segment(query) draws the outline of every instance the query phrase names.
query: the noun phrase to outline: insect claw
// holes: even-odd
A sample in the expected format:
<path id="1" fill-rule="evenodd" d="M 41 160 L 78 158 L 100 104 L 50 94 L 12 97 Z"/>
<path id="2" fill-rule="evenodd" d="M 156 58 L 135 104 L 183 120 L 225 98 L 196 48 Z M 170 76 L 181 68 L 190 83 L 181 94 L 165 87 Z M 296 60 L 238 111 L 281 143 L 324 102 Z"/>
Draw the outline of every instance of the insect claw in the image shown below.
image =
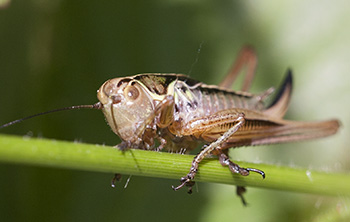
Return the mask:
<path id="1" fill-rule="evenodd" d="M 265 173 L 262 171 L 258 169 L 250 168 L 246 168 L 247 171 L 250 171 L 258 173 L 263 177 L 264 180 L 265 178 Z"/>
<path id="2" fill-rule="evenodd" d="M 176 187 L 172 185 L 172 189 L 175 191 L 176 191 L 182 188 L 185 184 L 185 182 Z"/>
<path id="3" fill-rule="evenodd" d="M 228 156 L 224 153 L 221 153 L 219 156 L 219 160 L 222 166 L 228 166 L 232 173 L 238 173 L 243 176 L 247 176 L 251 173 L 249 172 L 254 172 L 259 173 L 265 180 L 265 173 L 262 171 L 258 169 L 252 168 L 243 168 L 241 167 L 237 164 L 231 161 Z"/>
<path id="4" fill-rule="evenodd" d="M 176 191 L 180 189 L 186 185 L 186 183 L 188 183 L 190 181 L 187 177 L 187 179 L 184 177 L 179 181 L 183 182 L 178 186 L 176 187 L 172 186 L 172 188 L 175 192 Z"/>
<path id="5" fill-rule="evenodd" d="M 192 192 L 192 188 L 195 183 L 195 182 L 191 180 L 189 176 L 185 176 L 187 177 L 182 177 L 180 181 L 181 183 L 180 185 L 176 187 L 172 186 L 172 188 L 175 192 L 176 191 L 180 189 L 185 186 L 188 186 L 189 187 L 188 192 L 190 195 Z"/>

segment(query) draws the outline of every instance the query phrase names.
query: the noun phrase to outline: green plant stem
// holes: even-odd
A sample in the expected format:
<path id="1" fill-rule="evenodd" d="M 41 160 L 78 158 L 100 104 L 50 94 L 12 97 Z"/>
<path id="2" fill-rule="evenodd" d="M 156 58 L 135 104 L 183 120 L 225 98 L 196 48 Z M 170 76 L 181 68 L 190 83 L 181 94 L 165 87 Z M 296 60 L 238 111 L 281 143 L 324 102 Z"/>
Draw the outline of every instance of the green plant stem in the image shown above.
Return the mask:
<path id="1" fill-rule="evenodd" d="M 129 174 L 143 176 L 176 179 L 177 181 L 188 173 L 194 156 L 162 152 L 157 152 L 138 150 L 128 150 L 124 152 L 109 146 L 87 144 L 23 137 L 0 135 L 0 161 L 2 162 L 45 166 L 111 173 Z M 350 195 L 350 175 L 348 174 L 319 172 L 311 170 L 301 169 L 272 165 L 241 162 L 236 161 L 240 166 L 261 169 L 267 174 L 264 180 L 259 174 L 253 173 L 248 176 L 243 176 L 231 173 L 227 167 L 222 167 L 217 159 L 208 158 L 200 163 L 199 170 L 194 181 L 210 182 L 275 189 L 309 193 L 333 195 Z"/>

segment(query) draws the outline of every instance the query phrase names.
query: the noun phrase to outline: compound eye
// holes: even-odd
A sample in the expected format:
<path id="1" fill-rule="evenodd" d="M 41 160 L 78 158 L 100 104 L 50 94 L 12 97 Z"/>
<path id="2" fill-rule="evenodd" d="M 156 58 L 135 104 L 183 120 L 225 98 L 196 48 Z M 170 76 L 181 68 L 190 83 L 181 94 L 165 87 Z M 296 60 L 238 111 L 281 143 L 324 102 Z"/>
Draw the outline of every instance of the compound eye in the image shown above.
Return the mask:
<path id="1" fill-rule="evenodd" d="M 127 97 L 132 100 L 136 100 L 139 97 L 140 93 L 138 89 L 136 89 L 138 88 L 132 85 L 131 85 L 127 87 L 125 91 Z"/>

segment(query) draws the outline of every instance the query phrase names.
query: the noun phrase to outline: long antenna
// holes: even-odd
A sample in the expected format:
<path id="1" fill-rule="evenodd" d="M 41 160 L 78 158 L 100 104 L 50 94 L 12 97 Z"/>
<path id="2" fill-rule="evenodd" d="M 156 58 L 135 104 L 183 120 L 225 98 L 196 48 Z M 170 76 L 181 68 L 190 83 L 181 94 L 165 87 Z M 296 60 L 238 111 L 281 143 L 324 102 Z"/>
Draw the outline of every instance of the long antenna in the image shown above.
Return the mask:
<path id="1" fill-rule="evenodd" d="M 19 119 L 15 120 L 0 126 L 0 129 L 16 124 L 21 122 L 25 120 L 26 120 L 39 116 L 51 113 L 56 112 L 68 110 L 79 109 L 102 109 L 103 105 L 99 102 L 98 103 L 91 105 L 81 105 L 66 107 L 52 110 L 36 114 Z"/>

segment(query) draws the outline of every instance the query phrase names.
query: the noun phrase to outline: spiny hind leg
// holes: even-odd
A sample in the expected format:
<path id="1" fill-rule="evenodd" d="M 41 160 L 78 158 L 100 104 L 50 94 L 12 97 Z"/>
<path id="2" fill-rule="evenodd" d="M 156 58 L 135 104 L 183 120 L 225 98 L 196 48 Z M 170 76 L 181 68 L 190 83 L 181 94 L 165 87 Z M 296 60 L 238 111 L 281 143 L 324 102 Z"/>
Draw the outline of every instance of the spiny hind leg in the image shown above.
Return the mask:
<path id="1" fill-rule="evenodd" d="M 200 153 L 196 155 L 192 162 L 192 165 L 188 174 L 180 179 L 181 184 L 180 185 L 176 187 L 172 186 L 172 188 L 176 191 L 181 188 L 185 186 L 189 187 L 188 193 L 192 193 L 192 186 L 196 183 L 193 180 L 198 170 L 199 163 L 207 156 L 213 152 L 217 147 L 219 147 L 226 141 L 243 125 L 245 121 L 243 112 L 237 115 L 237 116 L 234 120 L 236 123 L 228 130 L 221 136 L 215 141 L 211 143 L 208 145 L 203 146 L 203 147 Z"/>

